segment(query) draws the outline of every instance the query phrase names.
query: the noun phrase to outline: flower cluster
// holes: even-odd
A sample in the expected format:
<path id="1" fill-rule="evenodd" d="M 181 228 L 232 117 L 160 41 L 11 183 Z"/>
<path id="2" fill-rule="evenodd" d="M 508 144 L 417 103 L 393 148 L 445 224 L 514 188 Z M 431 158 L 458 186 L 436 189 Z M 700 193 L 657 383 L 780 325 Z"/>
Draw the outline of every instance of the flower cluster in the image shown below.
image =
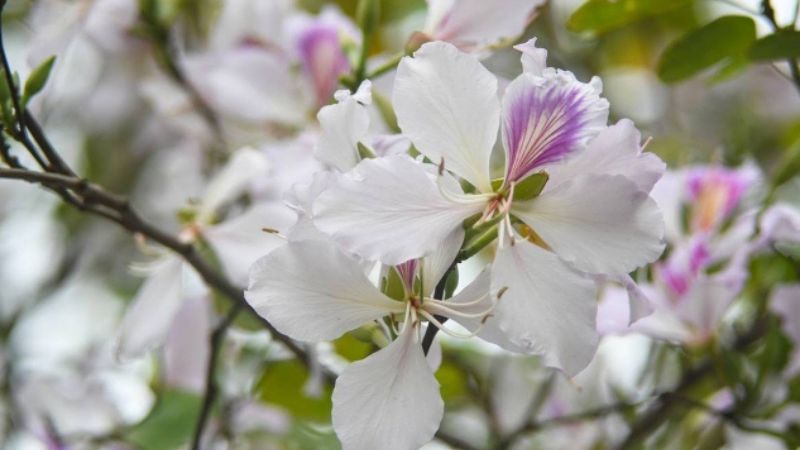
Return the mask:
<path id="1" fill-rule="evenodd" d="M 341 6 L 350 3 L 283 0 L 39 0 L 14 11 L 30 23 L 19 39 L 1 40 L 0 123 L 3 134 L 0 177 L 35 182 L 77 208 L 76 213 L 23 188 L 0 186 L 0 412 L 11 427 L 0 427 L 0 440 L 13 449 L 152 448 L 319 448 L 416 450 L 434 441 L 477 448 L 659 448 L 678 443 L 708 449 L 725 439 L 731 449 L 754 433 L 789 446 L 800 443 L 795 414 L 800 380 L 800 194 L 796 122 L 786 123 L 783 136 L 736 129 L 752 155 L 733 155 L 727 135 L 713 155 L 693 151 L 685 141 L 725 128 L 717 116 L 695 120 L 702 92 L 712 89 L 708 104 L 731 106 L 736 89 L 687 86 L 672 95 L 676 107 L 662 102 L 668 89 L 643 67 L 607 70 L 613 51 L 633 54 L 625 32 L 604 34 L 622 22 L 656 19 L 661 7 L 626 2 L 624 20 L 611 18 L 617 5 L 589 2 L 572 16 L 569 27 L 607 41 L 592 57 L 561 29 L 564 4 L 539 0 L 428 0 L 424 2 L 359 1 L 355 12 Z M 121 225 L 125 233 L 106 232 L 83 213 Z M 15 74 L 16 54 L 26 54 L 31 74 Z M 794 141 L 780 158 L 763 148 Z M 731 54 L 731 74 L 745 56 Z M 752 110 L 765 107 L 761 90 Z"/>
<path id="2" fill-rule="evenodd" d="M 316 147 L 317 156 L 337 168 L 337 174 L 328 178 L 324 187 L 307 186 L 308 219 L 317 233 L 290 238 L 286 245 L 258 261 L 251 269 L 247 300 L 280 331 L 296 339 L 311 342 L 336 339 L 347 331 L 374 320 L 385 326 L 391 344 L 343 371 L 333 393 L 333 424 L 345 448 L 416 448 L 432 438 L 444 410 L 421 346 L 422 330 L 430 326 L 456 336 L 476 336 L 514 352 L 540 355 L 547 364 L 574 376 L 592 360 L 598 340 L 595 328 L 596 291 L 593 274 L 625 279 L 627 273 L 658 258 L 663 249 L 663 219 L 649 192 L 665 167 L 656 156 L 642 152 L 637 132 L 629 121 L 607 126 L 608 102 L 602 98 L 599 78 L 583 84 L 569 72 L 545 66 L 546 53 L 532 41 L 518 47 L 526 71 L 508 85 L 500 100 L 497 79 L 474 57 L 445 42 L 427 43 L 399 64 L 391 99 L 401 133 L 419 154 L 416 158 L 405 152 L 381 155 L 369 147 L 366 100 L 340 94 L 340 103 L 325 107 L 319 112 L 324 131 L 334 136 Z M 488 266 L 456 295 L 446 301 L 436 286 L 445 283 L 478 248 L 496 245 L 496 252 Z M 499 129 L 506 162 L 501 177 L 492 177 L 491 158 Z M 402 295 L 388 296 L 393 276 L 402 280 Z M 441 322 L 447 318 L 461 325 L 468 333 L 450 330 Z M 380 292 L 366 276 L 376 263 Z M 348 136 L 340 136 L 344 123 L 353 128 Z"/>

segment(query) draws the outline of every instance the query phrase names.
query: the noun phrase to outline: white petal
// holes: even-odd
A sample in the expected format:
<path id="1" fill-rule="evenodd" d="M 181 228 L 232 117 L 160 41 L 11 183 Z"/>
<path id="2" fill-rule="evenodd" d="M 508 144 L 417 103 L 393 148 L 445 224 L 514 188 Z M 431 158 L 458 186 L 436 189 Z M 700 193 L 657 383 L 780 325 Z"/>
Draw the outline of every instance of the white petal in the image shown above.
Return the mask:
<path id="1" fill-rule="evenodd" d="M 683 239 L 684 232 L 682 222 L 683 209 L 685 197 L 685 193 L 686 175 L 685 171 L 668 171 L 662 177 L 654 186 L 650 194 L 658 206 L 663 216 L 665 225 L 665 236 L 668 242 L 677 242 Z"/>
<path id="2" fill-rule="evenodd" d="M 432 17 L 441 19 L 435 22 L 428 21 L 428 31 L 434 39 L 450 42 L 461 48 L 479 50 L 485 47 L 501 44 L 505 41 L 513 39 L 522 34 L 526 26 L 534 17 L 534 10 L 543 4 L 545 0 L 457 0 L 453 1 L 429 0 L 429 6 L 435 13 Z M 444 7 L 448 7 L 446 13 L 442 14 Z"/>
<path id="3" fill-rule="evenodd" d="M 770 297 L 770 308 L 782 318 L 782 328 L 795 344 L 795 346 L 800 345 L 800 284 L 784 285 L 775 287 Z"/>
<path id="4" fill-rule="evenodd" d="M 422 266 L 422 278 L 424 285 L 424 294 L 428 296 L 434 291 L 436 286 L 441 280 L 455 259 L 460 249 L 464 239 L 464 231 L 462 227 L 459 227 L 450 234 L 434 252 L 424 258 Z"/>
<path id="5" fill-rule="evenodd" d="M 132 358 L 140 356 L 164 342 L 175 317 L 180 309 L 182 302 L 182 274 L 183 264 L 181 260 L 175 257 L 171 257 L 159 263 L 150 275 L 144 282 L 127 310 L 122 322 L 117 351 L 121 358 Z"/>
<path id="6" fill-rule="evenodd" d="M 204 388 L 210 347 L 208 338 L 208 334 L 211 327 L 211 315 L 209 299 L 202 297 L 186 298 L 176 316 L 174 324 L 169 333 L 164 348 L 163 374 L 165 383 L 169 386 L 184 389 L 192 392 L 201 393 Z"/>
<path id="7" fill-rule="evenodd" d="M 357 144 L 366 137 L 369 126 L 369 116 L 366 108 L 353 97 L 348 97 L 339 103 L 323 107 L 317 115 L 322 132 L 314 150 L 314 155 L 321 161 L 343 172 L 350 170 L 358 163 L 358 151 Z"/>
<path id="8" fill-rule="evenodd" d="M 337 380 L 332 396 L 333 404 L 332 418 L 333 426 L 345 450 L 373 450 L 377 449 L 416 450 L 432 439 L 443 416 L 444 405 L 439 392 L 439 386 L 416 339 L 414 327 L 409 327 L 393 342 L 383 349 L 360 361 L 350 365 Z"/>
<path id="9" fill-rule="evenodd" d="M 497 80 L 475 57 L 462 53 L 451 45 L 443 42 L 433 42 L 423 45 L 412 57 L 405 57 L 398 66 L 393 93 L 393 102 L 399 125 L 403 132 L 414 144 L 418 150 L 438 164 L 443 157 L 447 168 L 470 182 L 484 192 L 490 191 L 490 155 L 498 133 L 500 110 L 497 95 Z"/>
<path id="10" fill-rule="evenodd" d="M 405 156 L 397 156 L 364 160 L 353 170 L 340 179 L 338 183 L 320 195 L 314 205 L 314 222 L 321 231 L 328 234 L 342 247 L 369 260 L 378 260 L 388 265 L 395 265 L 421 257 L 435 249 L 460 226 L 464 219 L 482 210 L 484 201 L 479 199 L 466 203 L 453 203 L 443 197 L 436 185 L 422 165 Z"/>
<path id="11" fill-rule="evenodd" d="M 260 176 L 266 176 L 269 166 L 268 162 L 263 154 L 249 147 L 245 147 L 235 152 L 227 163 L 212 179 L 207 188 L 200 206 L 198 221 L 202 223 L 210 222 L 216 210 L 226 203 L 235 199 L 244 192 L 254 178 Z"/>
<path id="12" fill-rule="evenodd" d="M 787 203 L 777 203 L 769 208 L 764 214 L 761 220 L 761 224 L 762 234 L 767 241 L 780 243 L 796 243 L 800 242 L 800 209 Z"/>
<path id="13" fill-rule="evenodd" d="M 344 254 L 331 242 L 312 240 L 290 243 L 275 250 L 255 263 L 251 269 L 249 286 L 245 293 L 246 299 L 260 315 L 267 319 L 280 331 L 295 339 L 306 341 L 319 341 L 336 339 L 344 333 L 368 322 L 393 312 L 402 312 L 404 305 L 385 296 L 369 282 L 357 260 Z"/>
<path id="14" fill-rule="evenodd" d="M 656 204 L 648 195 L 623 176 L 591 175 L 581 175 L 541 194 L 531 201 L 516 204 L 512 211 L 536 232 L 552 250 L 567 262 L 579 270 L 591 273 L 620 274 L 631 272 L 636 268 L 657 259 L 663 251 L 663 220 Z"/>
<path id="15" fill-rule="evenodd" d="M 603 288 L 597 311 L 596 323 L 596 327 L 600 335 L 606 335 L 624 332 L 628 330 L 631 321 L 630 316 L 631 310 L 628 293 L 624 288 L 612 284 L 608 284 Z"/>
<path id="16" fill-rule="evenodd" d="M 622 175 L 634 182 L 643 192 L 650 192 L 655 184 L 659 180 L 666 170 L 666 165 L 659 157 L 652 153 L 641 153 L 641 136 L 631 120 L 623 119 L 613 125 L 603 130 L 592 140 L 588 144 L 586 150 L 561 163 L 550 166 L 546 170 L 550 176 L 550 180 L 546 188 L 552 188 L 562 181 L 571 179 L 581 174 L 595 174 Z"/>
<path id="17" fill-rule="evenodd" d="M 745 271 L 740 270 L 738 276 L 730 277 L 731 273 L 722 272 L 713 276 L 702 275 L 693 281 L 691 289 L 686 293 L 685 297 L 678 301 L 675 313 L 687 324 L 691 326 L 694 340 L 704 341 L 714 333 L 726 311 L 739 293 L 747 275 Z"/>
<path id="18" fill-rule="evenodd" d="M 547 50 L 545 49 L 536 47 L 537 38 L 533 38 L 522 44 L 515 45 L 514 48 L 522 53 L 521 58 L 524 73 L 530 73 L 534 75 L 541 75 L 547 66 Z"/>
<path id="19" fill-rule="evenodd" d="M 496 257 L 492 271 L 492 291 L 496 292 L 503 288 L 507 289 L 495 310 L 495 317 L 489 320 L 497 320 L 500 328 L 507 334 L 510 341 L 532 353 L 541 355 L 548 366 L 560 368 L 570 375 L 574 375 L 588 365 L 596 350 L 598 339 L 595 327 L 596 311 L 595 286 L 593 282 L 583 277 L 562 263 L 556 255 L 521 239 L 514 245 L 501 248 Z"/>
<path id="20" fill-rule="evenodd" d="M 240 216 L 203 230 L 203 236 L 215 252 L 215 256 L 219 259 L 226 274 L 235 284 L 242 284 L 246 283 L 250 266 L 259 258 L 286 242 L 285 239 L 275 234 L 263 231 L 264 227 L 283 232 L 289 230 L 296 220 L 296 214 L 286 206 L 276 203 L 267 203 L 254 206 Z"/>

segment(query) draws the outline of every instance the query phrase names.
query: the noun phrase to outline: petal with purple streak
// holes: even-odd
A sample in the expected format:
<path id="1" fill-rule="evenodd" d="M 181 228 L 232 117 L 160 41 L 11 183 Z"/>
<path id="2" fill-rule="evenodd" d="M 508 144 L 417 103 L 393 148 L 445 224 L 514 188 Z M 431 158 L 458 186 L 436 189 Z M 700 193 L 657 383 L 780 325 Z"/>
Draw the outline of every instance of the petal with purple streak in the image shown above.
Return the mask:
<path id="1" fill-rule="evenodd" d="M 579 82 L 571 73 L 549 69 L 541 76 L 522 74 L 510 84 L 504 98 L 503 113 L 503 140 L 507 155 L 506 168 L 507 182 L 519 181 L 538 167 L 562 160 L 580 148 L 606 125 L 608 114 L 608 102 L 600 97 L 597 83 L 588 84 Z"/>
<path id="2" fill-rule="evenodd" d="M 297 44 L 303 70 L 313 83 L 314 91 L 318 106 L 327 104 L 337 87 L 339 76 L 350 69 L 349 63 L 342 49 L 338 30 L 333 26 L 320 21 L 311 24 L 300 34 Z"/>

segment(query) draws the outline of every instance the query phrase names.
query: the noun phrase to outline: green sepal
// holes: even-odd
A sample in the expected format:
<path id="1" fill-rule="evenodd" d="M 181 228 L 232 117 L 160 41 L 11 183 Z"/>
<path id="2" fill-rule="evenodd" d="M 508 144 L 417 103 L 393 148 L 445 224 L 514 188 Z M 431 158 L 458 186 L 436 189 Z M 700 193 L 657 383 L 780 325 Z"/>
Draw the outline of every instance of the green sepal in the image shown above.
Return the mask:
<path id="1" fill-rule="evenodd" d="M 375 152 L 364 144 L 358 141 L 357 145 L 357 149 L 360 160 L 367 159 L 372 159 L 376 158 Z"/>
<path id="2" fill-rule="evenodd" d="M 391 267 L 387 272 L 387 274 L 383 281 L 382 288 L 382 292 L 389 297 L 396 300 L 403 300 L 405 297 L 405 287 L 403 282 L 395 268 Z"/>
<path id="3" fill-rule="evenodd" d="M 545 172 L 541 171 L 528 176 L 521 181 L 515 184 L 514 193 L 514 200 L 529 200 L 539 195 L 542 191 L 549 179 L 549 175 Z"/>
<path id="4" fill-rule="evenodd" d="M 445 281 L 445 298 L 448 298 L 452 297 L 458 285 L 459 281 L 459 272 L 457 268 L 455 268 L 447 273 L 447 277 Z"/>
<path id="5" fill-rule="evenodd" d="M 44 88 L 48 80 L 57 57 L 51 56 L 34 69 L 26 81 L 21 100 L 21 104 L 24 109 L 30 99 Z"/>

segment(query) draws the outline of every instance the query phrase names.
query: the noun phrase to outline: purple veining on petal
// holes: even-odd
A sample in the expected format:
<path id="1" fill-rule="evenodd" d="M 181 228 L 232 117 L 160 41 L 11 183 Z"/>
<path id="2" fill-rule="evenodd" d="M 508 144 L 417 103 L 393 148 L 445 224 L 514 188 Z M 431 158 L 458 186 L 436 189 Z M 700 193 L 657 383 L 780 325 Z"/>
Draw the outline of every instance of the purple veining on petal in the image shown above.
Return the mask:
<path id="1" fill-rule="evenodd" d="M 318 107 L 327 104 L 337 87 L 340 75 L 350 70 L 350 65 L 341 47 L 338 30 L 332 25 L 318 21 L 313 24 L 303 31 L 299 37 L 298 44 L 301 61 L 303 69 L 313 82 Z"/>
<path id="2" fill-rule="evenodd" d="M 418 265 L 418 259 L 413 259 L 395 266 L 395 268 L 399 275 L 405 286 L 407 292 L 412 292 Z"/>
<path id="3" fill-rule="evenodd" d="M 530 85 L 523 88 L 522 95 L 517 95 L 506 112 L 504 123 L 504 141 L 508 156 L 506 177 L 507 182 L 518 181 L 539 166 L 561 160 L 575 150 L 586 122 L 586 110 L 587 106 L 581 91 L 573 87 L 557 86 L 543 87 Z"/>
<path id="4" fill-rule="evenodd" d="M 750 184 L 750 180 L 745 174 L 738 170 L 721 167 L 712 167 L 710 168 L 700 168 L 690 171 L 687 177 L 687 188 L 692 206 L 692 221 L 695 228 L 702 231 L 709 231 L 723 221 L 737 208 Z"/>
<path id="5" fill-rule="evenodd" d="M 688 292 L 694 281 L 698 276 L 707 266 L 711 260 L 711 253 L 707 243 L 704 237 L 698 236 L 690 243 L 688 247 L 679 248 L 663 263 L 657 266 L 658 273 L 674 299 L 680 299 Z"/>

